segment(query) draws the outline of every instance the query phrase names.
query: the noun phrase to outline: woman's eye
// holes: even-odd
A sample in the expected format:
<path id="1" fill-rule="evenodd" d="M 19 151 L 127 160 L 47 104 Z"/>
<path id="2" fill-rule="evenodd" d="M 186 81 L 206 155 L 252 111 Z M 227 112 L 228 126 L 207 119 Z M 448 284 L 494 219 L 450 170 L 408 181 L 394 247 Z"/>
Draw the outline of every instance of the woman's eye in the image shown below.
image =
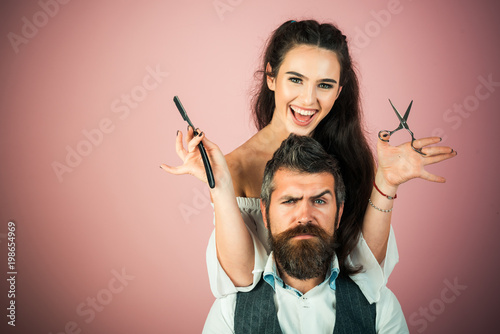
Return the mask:
<path id="1" fill-rule="evenodd" d="M 333 85 L 324 83 L 321 83 L 320 85 L 319 83 L 319 87 L 323 89 L 329 89 L 333 88 Z"/>
<path id="2" fill-rule="evenodd" d="M 293 77 L 292 76 L 289 80 L 294 83 L 297 83 L 298 84 L 302 82 L 303 81 L 299 78 Z"/>

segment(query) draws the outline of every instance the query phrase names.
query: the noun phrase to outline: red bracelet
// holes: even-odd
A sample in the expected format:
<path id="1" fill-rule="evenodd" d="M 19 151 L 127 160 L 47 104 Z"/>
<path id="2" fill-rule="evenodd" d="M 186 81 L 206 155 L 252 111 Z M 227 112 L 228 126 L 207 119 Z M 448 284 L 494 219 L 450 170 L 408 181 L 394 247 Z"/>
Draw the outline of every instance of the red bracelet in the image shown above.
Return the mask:
<path id="1" fill-rule="evenodd" d="M 385 194 L 379 189 L 375 183 L 374 181 L 373 184 L 375 188 L 380 194 L 384 196 L 390 200 L 396 199 L 397 198 L 397 194 L 393 195 L 395 196 L 390 196 Z"/>

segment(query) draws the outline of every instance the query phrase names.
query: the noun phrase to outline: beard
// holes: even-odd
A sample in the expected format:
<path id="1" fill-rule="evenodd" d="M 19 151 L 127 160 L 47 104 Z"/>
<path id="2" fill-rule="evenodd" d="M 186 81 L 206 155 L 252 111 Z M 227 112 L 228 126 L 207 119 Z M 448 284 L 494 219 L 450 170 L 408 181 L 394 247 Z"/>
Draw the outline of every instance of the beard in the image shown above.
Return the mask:
<path id="1" fill-rule="evenodd" d="M 275 260 L 280 270 L 284 270 L 290 276 L 300 280 L 304 280 L 314 278 L 325 275 L 335 252 L 334 236 L 327 234 L 322 228 L 308 223 L 285 231 L 273 236 L 269 228 L 269 238 L 271 249 L 274 253 Z M 312 235 L 312 238 L 304 239 L 292 239 L 293 237 L 305 234 Z"/>

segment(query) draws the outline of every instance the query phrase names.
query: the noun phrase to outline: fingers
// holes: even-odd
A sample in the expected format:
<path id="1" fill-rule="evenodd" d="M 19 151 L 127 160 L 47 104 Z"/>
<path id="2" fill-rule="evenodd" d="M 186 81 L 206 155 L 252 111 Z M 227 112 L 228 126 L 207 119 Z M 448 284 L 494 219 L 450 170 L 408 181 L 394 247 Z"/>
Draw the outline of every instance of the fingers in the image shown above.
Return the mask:
<path id="1" fill-rule="evenodd" d="M 194 130 L 188 125 L 188 131 L 186 137 L 187 147 L 187 151 L 184 147 L 182 141 L 183 135 L 181 131 L 177 131 L 176 144 L 176 151 L 179 157 L 184 161 L 187 154 L 194 151 L 198 145 L 204 137 L 202 132 L 196 128 L 198 135 L 194 135 Z"/>
<path id="2" fill-rule="evenodd" d="M 198 128 L 197 127 L 196 131 L 197 132 L 193 131 L 191 127 L 188 127 L 188 134 L 189 138 L 187 140 L 188 142 L 194 139 L 196 139 L 194 146 L 198 146 L 199 142 L 203 142 L 205 148 L 212 149 L 219 149 L 217 145 L 206 138 L 205 134 Z M 199 134 L 195 136 L 195 133 Z M 188 149 L 190 153 L 192 151 Z"/>
<path id="3" fill-rule="evenodd" d="M 197 147 L 204 137 L 204 133 L 203 132 L 199 132 L 197 136 L 193 136 L 192 138 L 188 143 L 188 152 L 193 152 Z"/>
<path id="4" fill-rule="evenodd" d="M 426 157 L 424 160 L 424 165 L 428 165 L 440 162 L 454 157 L 457 156 L 457 152 L 455 151 L 453 151 L 453 152 L 445 154 L 441 154 L 433 156 Z"/>
<path id="5" fill-rule="evenodd" d="M 182 142 L 182 138 L 183 136 L 181 131 L 177 131 L 176 144 L 176 152 L 179 157 L 184 161 L 186 156 L 188 152 L 185 150 Z"/>
<path id="6" fill-rule="evenodd" d="M 176 167 L 161 163 L 160 168 L 169 173 L 176 175 L 190 174 L 193 175 L 202 181 L 206 182 L 206 174 L 201 172 L 203 167 L 203 164 L 198 147 L 201 141 L 205 139 L 204 134 L 197 128 L 195 133 L 192 128 L 188 128 L 188 132 L 186 136 L 187 142 L 187 148 L 184 148 L 183 141 L 183 135 L 181 131 L 177 131 L 176 144 L 176 152 L 183 161 L 182 165 Z M 207 141 L 207 144 L 211 146 L 215 146 L 215 144 Z M 194 134 L 198 132 L 198 136 Z"/>
<path id="7" fill-rule="evenodd" d="M 165 164 L 161 164 L 160 167 L 162 169 L 168 172 L 169 173 L 176 175 L 180 175 L 185 174 L 187 173 L 184 167 L 185 166 L 181 166 L 175 167 L 169 166 Z"/>
<path id="8" fill-rule="evenodd" d="M 194 129 L 190 126 L 187 127 L 186 141 L 189 142 L 194 136 Z"/>
<path id="9" fill-rule="evenodd" d="M 426 146 L 438 143 L 443 139 L 439 137 L 427 137 L 429 138 L 424 138 L 413 141 L 413 146 L 417 148 L 421 148 L 421 152 L 425 154 L 425 165 L 436 163 L 456 156 L 457 152 L 453 148 L 445 146 L 441 146 L 425 147 Z"/>
<path id="10" fill-rule="evenodd" d="M 438 143 L 442 141 L 442 137 L 425 137 L 427 138 L 415 139 L 413 142 L 413 146 L 416 148 L 421 148 Z M 390 135 L 389 131 L 383 130 L 378 133 L 378 137 L 381 142 L 383 142 L 388 143 L 390 139 L 391 135 Z"/>
<path id="11" fill-rule="evenodd" d="M 192 140 L 195 137 L 201 133 L 201 130 L 198 128 L 194 129 L 190 126 L 188 125 L 187 129 L 187 133 L 186 140 L 188 142 Z"/>
<path id="12" fill-rule="evenodd" d="M 425 147 L 421 150 L 427 155 L 423 160 L 424 165 L 428 165 L 437 163 L 457 156 L 457 152 L 449 147 L 445 147 L 440 146 L 436 147 Z M 447 180 L 443 177 L 439 176 L 430 173 L 425 170 L 423 170 L 420 178 L 433 182 L 443 183 Z M 437 137 L 433 137 L 429 138 L 425 138 L 424 143 L 428 140 L 430 140 L 426 142 L 435 142 Z"/>
<path id="13" fill-rule="evenodd" d="M 443 177 L 438 176 L 434 174 L 432 174 L 424 170 L 423 171 L 420 177 L 425 180 L 427 180 L 433 182 L 442 183 L 446 182 L 446 179 Z"/>
<path id="14" fill-rule="evenodd" d="M 422 148 L 422 152 L 426 154 L 428 156 L 432 156 L 444 154 L 452 154 L 456 155 L 456 151 L 455 151 L 450 147 L 438 146 L 434 146 L 436 147 L 426 147 Z"/>
<path id="15" fill-rule="evenodd" d="M 429 145 L 435 144 L 441 142 L 442 138 L 438 137 L 428 137 L 426 138 L 417 139 L 413 142 L 413 146 L 417 148 L 422 148 Z"/>

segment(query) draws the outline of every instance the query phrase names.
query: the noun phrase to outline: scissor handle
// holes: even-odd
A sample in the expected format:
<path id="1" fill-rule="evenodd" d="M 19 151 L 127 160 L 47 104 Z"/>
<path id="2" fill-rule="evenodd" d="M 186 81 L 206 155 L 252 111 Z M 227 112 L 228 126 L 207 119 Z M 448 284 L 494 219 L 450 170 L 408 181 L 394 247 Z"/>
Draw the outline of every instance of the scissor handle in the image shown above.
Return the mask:
<path id="1" fill-rule="evenodd" d="M 426 156 L 426 154 L 422 152 L 422 148 L 416 148 L 413 144 L 415 140 L 416 140 L 412 131 L 408 128 L 407 129 L 407 130 L 410 134 L 412 139 L 411 144 L 412 149 L 418 153 L 424 156 Z"/>
<path id="2" fill-rule="evenodd" d="M 389 136 L 389 138 L 392 134 L 392 132 L 387 130 L 382 130 L 378 132 L 378 137 L 381 141 L 388 142 L 389 142 L 389 139 L 385 139 L 385 137 Z"/>
<path id="3" fill-rule="evenodd" d="M 413 138 L 412 137 L 411 145 L 412 149 L 416 152 L 422 155 L 422 156 L 426 156 L 426 154 L 422 152 L 422 148 L 416 148 L 413 144 L 413 143 L 415 139 Z"/>
<path id="4" fill-rule="evenodd" d="M 387 137 L 391 138 L 390 137 L 395 131 L 382 130 L 378 132 L 378 137 L 380 140 L 388 143 L 389 141 L 389 139 L 384 139 Z M 420 148 L 416 148 L 413 144 L 416 139 L 414 137 L 413 133 L 408 129 L 407 129 L 410 133 L 412 138 L 411 145 L 412 149 L 416 152 L 422 155 L 422 156 L 426 156 L 426 154 L 422 152 L 422 149 Z"/>

